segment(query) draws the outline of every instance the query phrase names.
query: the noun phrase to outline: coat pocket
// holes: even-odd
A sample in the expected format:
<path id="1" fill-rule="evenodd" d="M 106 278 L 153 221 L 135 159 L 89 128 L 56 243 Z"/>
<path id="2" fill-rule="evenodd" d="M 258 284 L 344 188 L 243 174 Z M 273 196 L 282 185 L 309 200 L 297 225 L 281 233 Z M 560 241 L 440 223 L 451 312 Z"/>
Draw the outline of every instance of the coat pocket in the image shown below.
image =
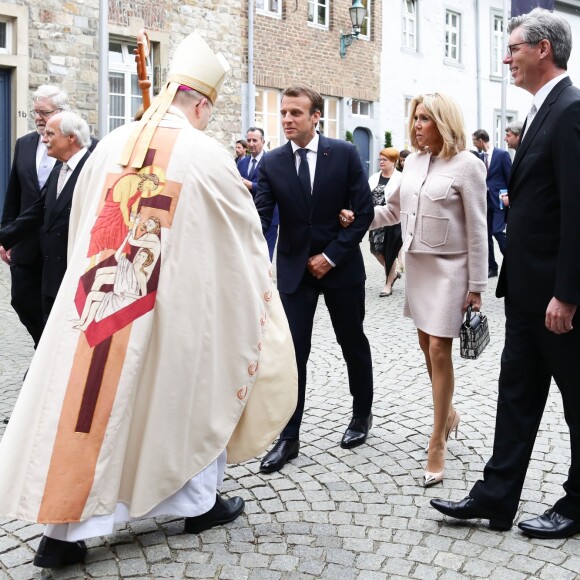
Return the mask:
<path id="1" fill-rule="evenodd" d="M 425 195 L 432 200 L 435 201 L 441 200 L 446 198 L 454 180 L 453 176 L 449 176 L 436 174 L 430 176 L 425 186 Z"/>
<path id="2" fill-rule="evenodd" d="M 449 219 L 440 217 L 423 215 L 421 222 L 421 241 L 429 247 L 438 247 L 444 245 L 447 240 L 449 228 Z"/>

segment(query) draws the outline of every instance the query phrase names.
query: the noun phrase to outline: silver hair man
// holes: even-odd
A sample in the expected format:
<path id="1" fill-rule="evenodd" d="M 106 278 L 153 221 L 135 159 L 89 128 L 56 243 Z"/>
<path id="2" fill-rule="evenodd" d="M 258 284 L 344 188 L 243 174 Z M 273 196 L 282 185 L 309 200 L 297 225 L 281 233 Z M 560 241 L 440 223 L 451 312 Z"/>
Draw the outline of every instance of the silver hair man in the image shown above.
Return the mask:
<path id="1" fill-rule="evenodd" d="M 75 135 L 74 136 L 77 143 L 80 147 L 89 147 L 91 143 L 89 126 L 85 120 L 76 113 L 69 111 L 65 111 L 59 114 L 60 126 L 61 133 L 65 136 Z"/>
<path id="2" fill-rule="evenodd" d="M 561 69 L 566 70 L 572 47 L 572 34 L 570 24 L 564 16 L 539 8 L 535 8 L 531 12 L 512 18 L 508 25 L 508 34 L 516 29 L 521 27 L 523 41 L 532 46 L 536 45 L 546 38 L 550 43 L 552 48 L 554 64 Z"/>

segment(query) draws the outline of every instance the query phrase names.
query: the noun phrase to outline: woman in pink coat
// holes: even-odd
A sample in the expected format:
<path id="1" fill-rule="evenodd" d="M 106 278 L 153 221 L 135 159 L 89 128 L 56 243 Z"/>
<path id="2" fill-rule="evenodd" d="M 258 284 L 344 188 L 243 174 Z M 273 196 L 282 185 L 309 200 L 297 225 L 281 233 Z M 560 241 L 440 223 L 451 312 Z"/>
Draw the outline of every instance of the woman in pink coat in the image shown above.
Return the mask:
<path id="1" fill-rule="evenodd" d="M 375 215 L 370 230 L 401 221 L 403 249 L 406 253 L 406 290 L 404 315 L 412 318 L 417 329 L 420 347 L 423 352 L 432 387 L 434 422 L 428 448 L 428 458 L 423 484 L 427 487 L 443 481 L 447 440 L 452 430 L 457 430 L 460 418 L 452 402 L 454 387 L 454 372 L 452 358 L 452 341 L 458 336 L 464 313 L 469 304 L 476 311 L 481 307 L 481 293 L 487 285 L 486 171 L 483 162 L 467 150 L 462 113 L 455 101 L 447 96 L 436 93 L 416 96 L 412 101 L 409 128 L 412 145 L 416 152 L 407 158 L 400 186 L 388 199 L 386 206 L 375 206 Z M 355 217 L 344 209 L 340 216 L 340 223 L 346 228 Z"/>

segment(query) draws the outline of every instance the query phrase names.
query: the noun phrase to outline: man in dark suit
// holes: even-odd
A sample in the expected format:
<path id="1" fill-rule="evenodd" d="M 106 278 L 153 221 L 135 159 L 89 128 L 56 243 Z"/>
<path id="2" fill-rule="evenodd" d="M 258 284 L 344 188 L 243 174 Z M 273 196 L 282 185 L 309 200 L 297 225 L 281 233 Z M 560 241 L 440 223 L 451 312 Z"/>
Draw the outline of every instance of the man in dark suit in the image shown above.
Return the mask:
<path id="1" fill-rule="evenodd" d="M 372 362 L 369 344 L 363 330 L 365 310 L 365 269 L 359 245 L 374 216 L 372 200 L 367 180 L 355 147 L 346 142 L 327 138 L 317 133 L 316 128 L 324 106 L 322 97 L 310 88 L 298 85 L 285 90 L 281 103 L 282 126 L 289 142 L 269 153 L 262 161 L 259 173 L 256 203 L 264 231 L 268 229 L 276 203 L 280 214 L 280 232 L 277 255 L 277 284 L 293 338 L 298 367 L 299 391 L 297 409 L 272 450 L 262 459 L 261 472 L 278 471 L 288 460 L 297 456 L 299 449 L 299 431 L 305 403 L 306 369 L 310 351 L 313 320 L 319 296 L 323 293 L 338 342 L 341 347 L 347 366 L 350 390 L 353 400 L 353 417 L 341 443 L 342 448 L 352 448 L 365 442 L 372 422 L 371 410 L 373 394 Z M 350 207 L 358 218 L 349 229 L 341 228 L 337 217 L 343 207 Z"/>
<path id="2" fill-rule="evenodd" d="M 247 133 L 247 142 L 250 155 L 243 158 L 239 161 L 237 166 L 244 184 L 255 199 L 258 187 L 258 170 L 263 157 L 266 153 L 263 150 L 265 142 L 263 129 L 256 127 L 251 127 Z M 279 222 L 279 214 L 276 206 L 271 223 L 268 229 L 264 234 L 268 245 L 270 260 L 272 261 L 277 238 Z"/>
<path id="3" fill-rule="evenodd" d="M 506 252 L 499 279 L 497 295 L 505 298 L 506 322 L 505 348 L 502 355 L 493 456 L 484 469 L 484 478 L 475 484 L 468 497 L 459 502 L 432 500 L 431 504 L 442 513 L 461 519 L 480 518 L 490 520 L 490 526 L 508 530 L 516 513 L 527 469 L 549 391 L 551 379 L 555 379 L 563 400 L 564 416 L 570 430 L 571 462 L 564 488 L 565 495 L 541 516 L 520 522 L 519 526 L 526 534 L 541 538 L 564 538 L 580 532 L 580 399 L 578 355 L 580 351 L 580 199 L 578 192 L 580 178 L 580 90 L 572 85 L 566 71 L 572 44 L 571 27 L 563 16 L 535 8 L 531 13 L 510 19 L 508 53 L 504 62 L 509 65 L 516 85 L 534 94 L 532 108 L 524 126 L 513 164 L 509 186 L 510 204 Z"/>
<path id="4" fill-rule="evenodd" d="M 40 236 L 40 250 L 43 262 L 41 281 L 42 329 L 47 320 L 66 270 L 67 262 L 68 228 L 73 193 L 77 179 L 89 155 L 88 147 L 91 143 L 88 124 L 79 116 L 71 112 L 64 112 L 51 116 L 47 121 L 42 139 L 50 156 L 58 160 L 47 181 L 39 200 L 24 212 L 14 221 L 0 229 L 0 244 L 5 248 L 11 248 L 30 235 Z"/>
<path id="5" fill-rule="evenodd" d="M 493 237 L 497 240 L 502 256 L 505 252 L 506 238 L 506 212 L 503 203 L 499 197 L 500 190 L 507 190 L 512 163 L 510 155 L 507 151 L 493 147 L 490 143 L 489 135 L 485 130 L 479 129 L 473 133 L 472 140 L 487 168 L 487 214 L 488 236 L 488 277 L 496 277 L 498 272 L 498 265 L 495 259 Z"/>
<path id="6" fill-rule="evenodd" d="M 22 137 L 17 140 L 3 209 L 1 225 L 3 227 L 15 221 L 19 215 L 34 205 L 40 198 L 42 190 L 54 166 L 56 160 L 48 156 L 46 147 L 42 141 L 47 121 L 53 115 L 70 109 L 68 98 L 65 92 L 54 86 L 42 85 L 32 94 L 33 108 L 32 113 L 37 130 Z M 0 258 L 11 266 L 11 304 L 36 345 L 42 332 L 43 322 L 41 293 L 42 261 L 37 232 L 31 232 L 29 236 L 18 243 L 8 252 L 0 248 Z"/>

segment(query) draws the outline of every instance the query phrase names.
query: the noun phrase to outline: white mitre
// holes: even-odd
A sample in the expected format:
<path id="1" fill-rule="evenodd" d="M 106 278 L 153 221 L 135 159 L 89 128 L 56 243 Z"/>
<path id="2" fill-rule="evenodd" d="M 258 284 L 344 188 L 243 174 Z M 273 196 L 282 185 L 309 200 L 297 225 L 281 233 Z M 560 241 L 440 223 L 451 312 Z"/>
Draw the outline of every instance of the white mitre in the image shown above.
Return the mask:
<path id="1" fill-rule="evenodd" d="M 180 43 L 175 52 L 172 59 L 167 80 L 160 92 L 155 98 L 135 129 L 124 150 L 119 163 L 123 166 L 130 165 L 138 170 L 142 167 L 151 139 L 159 123 L 167 111 L 180 87 L 184 86 L 195 90 L 203 94 L 215 105 L 219 91 L 230 69 L 229 65 L 223 55 L 215 53 L 197 32 L 193 32 Z"/>

